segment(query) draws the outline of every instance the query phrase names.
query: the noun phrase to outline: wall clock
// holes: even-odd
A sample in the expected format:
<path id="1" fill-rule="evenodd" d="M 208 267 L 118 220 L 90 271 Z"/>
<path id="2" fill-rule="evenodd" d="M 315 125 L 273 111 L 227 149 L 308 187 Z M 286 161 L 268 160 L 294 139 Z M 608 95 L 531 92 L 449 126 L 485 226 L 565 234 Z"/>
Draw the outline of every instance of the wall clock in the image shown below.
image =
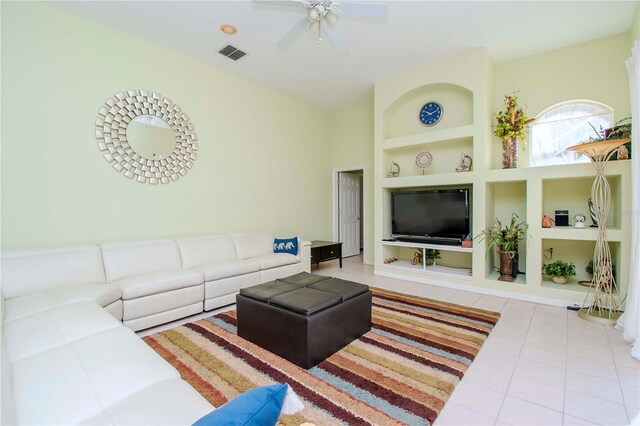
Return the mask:
<path id="1" fill-rule="evenodd" d="M 443 113 L 443 108 L 439 103 L 435 102 L 428 102 L 422 107 L 420 111 L 419 118 L 422 123 L 427 126 L 432 126 L 438 123 L 442 117 Z"/>

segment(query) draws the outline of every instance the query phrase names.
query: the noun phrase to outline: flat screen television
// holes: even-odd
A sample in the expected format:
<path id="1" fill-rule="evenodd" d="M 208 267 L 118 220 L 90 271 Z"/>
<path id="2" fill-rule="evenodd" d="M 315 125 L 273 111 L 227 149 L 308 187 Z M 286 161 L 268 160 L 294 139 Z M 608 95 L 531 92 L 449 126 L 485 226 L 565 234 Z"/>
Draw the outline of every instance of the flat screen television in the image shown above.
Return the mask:
<path id="1" fill-rule="evenodd" d="M 392 201 L 392 237 L 399 240 L 446 244 L 459 244 L 470 232 L 470 224 L 469 213 L 470 205 L 468 188 L 461 189 L 435 189 L 431 190 L 395 192 L 391 193 Z"/>

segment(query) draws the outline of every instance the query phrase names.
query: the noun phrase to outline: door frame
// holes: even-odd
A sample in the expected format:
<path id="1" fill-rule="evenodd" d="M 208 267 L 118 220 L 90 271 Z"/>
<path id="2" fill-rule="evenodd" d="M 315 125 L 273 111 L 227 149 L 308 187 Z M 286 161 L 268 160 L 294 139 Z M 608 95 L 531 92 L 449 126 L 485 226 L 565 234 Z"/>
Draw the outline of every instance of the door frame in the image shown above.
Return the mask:
<path id="1" fill-rule="evenodd" d="M 362 205 L 360 205 L 362 226 L 363 231 L 361 237 L 363 242 L 363 246 L 366 247 L 367 242 L 364 233 L 366 226 L 365 217 L 366 195 L 367 180 L 366 179 L 367 173 L 364 165 L 358 165 L 358 166 L 334 168 L 332 172 L 332 205 L 333 241 L 338 241 L 339 233 L 339 219 L 338 215 L 339 195 L 339 186 L 338 181 L 339 177 L 339 173 L 346 172 L 357 172 L 362 171 L 362 187 L 360 188 L 362 197 Z"/>

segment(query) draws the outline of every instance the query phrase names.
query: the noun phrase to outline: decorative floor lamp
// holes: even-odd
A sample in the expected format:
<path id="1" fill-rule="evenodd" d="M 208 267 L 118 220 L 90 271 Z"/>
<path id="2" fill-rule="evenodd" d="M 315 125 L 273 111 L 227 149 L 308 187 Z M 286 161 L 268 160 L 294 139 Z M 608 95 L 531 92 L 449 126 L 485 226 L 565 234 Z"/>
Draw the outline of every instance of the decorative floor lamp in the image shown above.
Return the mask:
<path id="1" fill-rule="evenodd" d="M 593 163 L 596 169 L 596 175 L 591 190 L 591 196 L 597 220 L 598 230 L 598 235 L 593 258 L 593 278 L 591 283 L 594 293 L 594 302 L 587 308 L 581 308 L 578 312 L 578 316 L 587 321 L 603 325 L 614 325 L 622 313 L 619 292 L 613 275 L 611 253 L 606 237 L 606 223 L 610 213 L 611 195 L 611 189 L 604 172 L 607 162 L 620 146 L 631 140 L 627 139 L 613 139 L 586 143 L 569 147 L 568 150 L 587 155 Z M 584 306 L 592 292 L 591 288 L 585 297 Z"/>

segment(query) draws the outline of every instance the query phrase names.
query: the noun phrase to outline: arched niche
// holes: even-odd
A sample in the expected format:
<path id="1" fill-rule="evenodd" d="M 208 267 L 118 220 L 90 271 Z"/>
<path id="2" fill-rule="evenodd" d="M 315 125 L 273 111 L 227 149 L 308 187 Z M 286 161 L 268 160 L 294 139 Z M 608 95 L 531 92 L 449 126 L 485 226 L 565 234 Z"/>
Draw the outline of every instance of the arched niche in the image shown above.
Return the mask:
<path id="1" fill-rule="evenodd" d="M 465 87 L 448 83 L 435 83 L 421 86 L 411 90 L 397 98 L 383 113 L 383 138 L 387 139 L 417 134 L 473 124 L 473 92 Z M 434 100 L 442 105 L 444 113 L 441 120 L 435 125 L 430 127 L 422 124 L 419 119 L 419 112 L 423 105 Z"/>

